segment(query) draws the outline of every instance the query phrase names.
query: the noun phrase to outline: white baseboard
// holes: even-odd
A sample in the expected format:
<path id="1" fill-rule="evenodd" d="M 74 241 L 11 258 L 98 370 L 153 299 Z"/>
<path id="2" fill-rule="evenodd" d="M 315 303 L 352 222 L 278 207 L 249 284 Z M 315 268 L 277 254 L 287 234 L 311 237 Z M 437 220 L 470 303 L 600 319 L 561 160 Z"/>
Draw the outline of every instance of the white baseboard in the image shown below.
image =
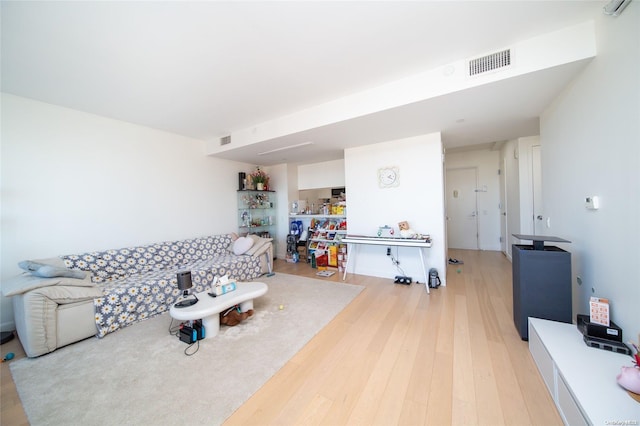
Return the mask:
<path id="1" fill-rule="evenodd" d="M 2 322 L 0 325 L 0 331 L 14 331 L 16 330 L 15 323 L 14 321 L 10 321 L 6 322 Z"/>

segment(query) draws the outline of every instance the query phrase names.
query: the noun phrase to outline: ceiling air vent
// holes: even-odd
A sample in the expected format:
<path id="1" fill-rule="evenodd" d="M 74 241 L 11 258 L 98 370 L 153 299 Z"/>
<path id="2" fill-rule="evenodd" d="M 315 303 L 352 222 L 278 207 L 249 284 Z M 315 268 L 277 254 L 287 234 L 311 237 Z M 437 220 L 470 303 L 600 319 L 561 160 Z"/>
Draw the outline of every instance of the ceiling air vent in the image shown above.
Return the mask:
<path id="1" fill-rule="evenodd" d="M 502 51 L 471 60 L 469 62 L 469 75 L 472 76 L 505 67 L 511 65 L 511 53 L 510 49 Z"/>
<path id="2" fill-rule="evenodd" d="M 220 138 L 220 144 L 221 146 L 226 145 L 231 143 L 231 136 L 229 135 L 230 136 L 225 136 Z"/>

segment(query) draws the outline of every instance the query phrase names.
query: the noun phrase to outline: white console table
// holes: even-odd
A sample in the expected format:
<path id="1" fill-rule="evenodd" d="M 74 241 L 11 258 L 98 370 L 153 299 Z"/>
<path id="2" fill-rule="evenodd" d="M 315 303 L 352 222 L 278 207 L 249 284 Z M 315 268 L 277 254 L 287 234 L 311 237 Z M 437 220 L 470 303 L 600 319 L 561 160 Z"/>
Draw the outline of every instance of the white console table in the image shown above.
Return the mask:
<path id="1" fill-rule="evenodd" d="M 590 347 L 584 343 L 583 336 L 575 325 L 529 317 L 529 349 L 564 423 L 568 425 L 605 425 L 640 424 L 640 403 L 636 402 L 616 381 L 616 376 L 621 372 L 621 367 L 634 365 L 630 356 Z"/>
<path id="2" fill-rule="evenodd" d="M 425 265 L 424 259 L 423 248 L 430 248 L 432 245 L 430 240 L 425 238 L 420 239 L 404 238 L 396 238 L 378 237 L 364 236 L 348 235 L 340 242 L 348 244 L 348 252 L 347 263 L 344 270 L 343 277 L 344 281 L 352 258 L 355 257 L 356 251 L 353 246 L 364 245 L 378 245 L 389 246 L 414 247 L 418 249 L 424 274 L 426 291 L 429 293 L 429 287 L 428 272 Z"/>

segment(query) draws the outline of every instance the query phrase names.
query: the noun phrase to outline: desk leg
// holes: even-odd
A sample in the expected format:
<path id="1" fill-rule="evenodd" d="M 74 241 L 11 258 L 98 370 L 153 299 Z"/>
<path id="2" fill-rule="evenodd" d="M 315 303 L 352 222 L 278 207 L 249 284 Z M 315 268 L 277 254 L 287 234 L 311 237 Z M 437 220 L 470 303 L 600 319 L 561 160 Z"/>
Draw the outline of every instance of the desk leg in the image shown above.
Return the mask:
<path id="1" fill-rule="evenodd" d="M 205 339 L 214 338 L 218 333 L 220 328 L 220 324 L 219 311 L 213 314 L 206 317 L 202 318 L 202 324 L 205 329 Z"/>
<path id="2" fill-rule="evenodd" d="M 347 244 L 347 260 L 344 271 L 343 276 L 343 282 L 346 278 L 346 276 L 351 260 L 352 256 L 356 255 L 353 251 L 354 249 L 354 245 L 352 244 Z"/>
<path id="3" fill-rule="evenodd" d="M 253 299 L 251 299 L 240 303 L 240 311 L 243 312 L 243 313 L 253 309 Z"/>
<path id="4" fill-rule="evenodd" d="M 425 285 L 427 293 L 430 294 L 429 284 L 428 275 L 427 269 L 426 269 L 424 260 L 423 249 L 419 247 L 420 257 L 424 274 L 425 278 Z"/>

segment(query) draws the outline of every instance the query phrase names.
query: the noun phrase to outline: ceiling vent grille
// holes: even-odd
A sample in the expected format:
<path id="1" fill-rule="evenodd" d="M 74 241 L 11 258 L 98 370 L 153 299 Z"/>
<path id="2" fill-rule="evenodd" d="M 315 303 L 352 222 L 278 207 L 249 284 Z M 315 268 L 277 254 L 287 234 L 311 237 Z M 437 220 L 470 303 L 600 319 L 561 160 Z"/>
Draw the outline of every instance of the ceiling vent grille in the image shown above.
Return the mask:
<path id="1" fill-rule="evenodd" d="M 225 136 L 220 138 L 220 144 L 221 146 L 226 145 L 231 143 L 231 136 L 229 135 L 230 136 Z"/>
<path id="2" fill-rule="evenodd" d="M 478 58 L 469 61 L 469 75 L 472 76 L 505 67 L 511 65 L 511 53 L 510 49 L 501 51 Z"/>

